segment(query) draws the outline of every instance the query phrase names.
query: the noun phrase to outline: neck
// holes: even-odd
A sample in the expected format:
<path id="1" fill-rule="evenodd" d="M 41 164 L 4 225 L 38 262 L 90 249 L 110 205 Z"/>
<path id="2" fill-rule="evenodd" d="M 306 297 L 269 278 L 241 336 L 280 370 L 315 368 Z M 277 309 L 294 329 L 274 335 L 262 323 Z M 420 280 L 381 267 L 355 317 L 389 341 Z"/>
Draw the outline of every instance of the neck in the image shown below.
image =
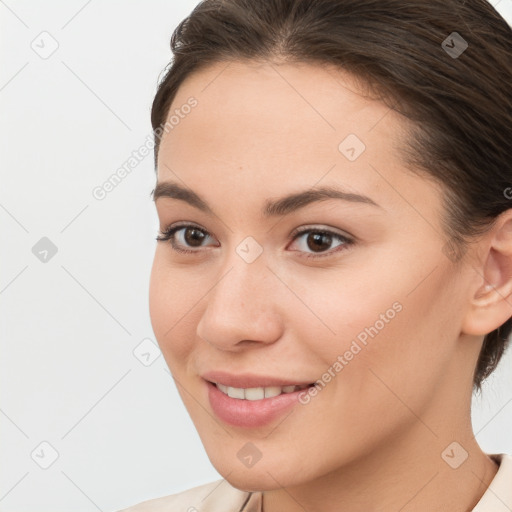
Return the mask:
<path id="1" fill-rule="evenodd" d="M 474 508 L 488 487 L 498 469 L 498 465 L 482 451 L 476 442 L 470 428 L 462 429 L 456 436 L 452 433 L 436 434 L 429 432 L 422 422 L 417 422 L 415 428 L 405 438 L 401 435 L 377 452 L 373 452 L 311 482 L 298 486 L 263 492 L 263 512 L 291 512 L 308 510 L 364 512 L 430 512 L 435 511 L 468 512 Z M 460 446 L 445 450 L 455 439 L 469 455 L 457 468 L 451 467 L 457 465 L 465 455 Z"/>

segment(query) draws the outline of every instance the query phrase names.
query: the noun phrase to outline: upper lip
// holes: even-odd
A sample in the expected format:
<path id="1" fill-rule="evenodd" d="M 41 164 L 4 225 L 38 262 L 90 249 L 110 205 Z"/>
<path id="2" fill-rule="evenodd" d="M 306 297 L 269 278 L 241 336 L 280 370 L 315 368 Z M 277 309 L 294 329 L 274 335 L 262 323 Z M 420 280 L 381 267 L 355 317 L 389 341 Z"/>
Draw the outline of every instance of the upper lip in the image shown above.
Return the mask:
<path id="1" fill-rule="evenodd" d="M 250 388 L 279 386 L 281 387 L 295 385 L 301 386 L 311 384 L 311 381 L 298 381 L 294 379 L 286 379 L 277 377 L 244 373 L 246 374 L 232 374 L 222 371 L 210 371 L 201 375 L 202 378 L 213 383 L 219 383 L 230 387 L 239 388 Z"/>

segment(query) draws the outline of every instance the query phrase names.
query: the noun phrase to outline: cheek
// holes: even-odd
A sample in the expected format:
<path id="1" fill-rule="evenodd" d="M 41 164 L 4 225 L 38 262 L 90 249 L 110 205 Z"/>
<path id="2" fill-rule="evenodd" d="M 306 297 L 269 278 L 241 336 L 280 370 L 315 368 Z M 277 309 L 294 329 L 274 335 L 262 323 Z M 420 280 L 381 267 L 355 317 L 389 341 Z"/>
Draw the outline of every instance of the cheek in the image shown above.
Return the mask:
<path id="1" fill-rule="evenodd" d="M 291 284 L 295 294 L 301 298 L 306 307 L 288 307 L 287 314 L 290 327 L 301 325 L 297 338 L 300 343 L 307 344 L 310 357 L 315 355 L 317 372 L 324 365 L 329 365 L 335 362 L 338 357 L 346 355 L 347 367 L 356 365 L 372 357 L 377 345 L 386 345 L 385 340 L 394 329 L 395 335 L 401 330 L 408 330 L 403 321 L 400 329 L 400 318 L 406 316 L 404 294 L 401 289 L 405 287 L 397 280 L 392 281 L 392 276 L 381 271 L 372 273 L 367 267 L 364 271 L 340 271 L 337 275 L 333 273 L 296 280 Z"/>
<path id="2" fill-rule="evenodd" d="M 151 272 L 149 290 L 149 310 L 152 327 L 158 343 L 167 363 L 172 370 L 177 361 L 182 361 L 192 350 L 191 344 L 194 337 L 186 334 L 187 330 L 193 328 L 191 323 L 194 319 L 194 312 L 193 308 L 199 299 L 184 271 L 169 266 L 165 259 L 164 251 L 156 250 Z"/>
<path id="3" fill-rule="evenodd" d="M 445 378 L 456 347 L 458 328 L 455 301 L 456 294 L 449 282 L 449 274 L 442 275 L 441 271 L 414 289 L 420 273 L 416 270 L 408 276 L 404 272 L 401 277 L 388 274 L 373 281 L 373 285 L 367 294 L 353 292 L 352 301 L 339 301 L 336 310 L 331 305 L 330 316 L 334 319 L 336 311 L 339 319 L 335 328 L 340 334 L 336 345 L 330 344 L 330 355 L 331 365 L 341 354 L 343 362 L 336 378 L 334 401 L 348 407 L 355 414 L 345 420 L 349 422 L 348 428 L 357 432 L 358 426 L 382 417 L 382 429 L 387 418 L 394 417 L 399 422 L 414 419 L 409 409 L 419 412 L 432 397 L 432 391 Z"/>
<path id="4" fill-rule="evenodd" d="M 378 261 L 359 262 L 350 268 L 350 272 L 341 270 L 333 280 L 333 274 L 317 277 L 314 287 L 297 281 L 294 287 L 304 297 L 309 308 L 322 322 L 309 315 L 309 323 L 314 324 L 320 334 L 314 335 L 312 325 L 302 339 L 308 342 L 310 351 L 321 357 L 317 360 L 328 366 L 333 364 L 339 356 L 346 356 L 342 372 L 358 380 L 359 367 L 381 369 L 392 381 L 407 376 L 414 378 L 416 372 L 435 377 L 437 365 L 447 361 L 454 348 L 454 342 L 458 334 L 457 290 L 455 280 L 449 266 L 440 264 L 437 253 L 423 254 L 423 262 L 417 255 L 411 254 L 406 261 L 397 262 L 396 251 L 380 252 Z M 368 378 L 366 369 L 363 374 Z"/>

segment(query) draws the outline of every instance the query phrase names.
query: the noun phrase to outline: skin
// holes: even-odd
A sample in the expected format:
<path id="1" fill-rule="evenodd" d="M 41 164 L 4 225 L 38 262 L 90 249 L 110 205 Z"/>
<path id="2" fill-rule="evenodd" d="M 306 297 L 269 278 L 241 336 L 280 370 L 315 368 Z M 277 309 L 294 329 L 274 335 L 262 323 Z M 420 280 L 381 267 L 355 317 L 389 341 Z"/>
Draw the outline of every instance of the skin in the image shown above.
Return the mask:
<path id="1" fill-rule="evenodd" d="M 155 335 L 183 400 L 213 465 L 233 486 L 245 490 L 262 490 L 264 512 L 308 510 L 364 512 L 472 510 L 497 472 L 497 465 L 478 447 L 471 426 L 472 377 L 484 335 L 510 318 L 512 223 L 509 209 L 490 230 L 476 241 L 458 266 L 445 254 L 440 186 L 407 170 L 396 148 L 406 135 L 407 121 L 378 101 L 365 99 L 351 74 L 324 65 L 259 62 L 215 63 L 187 78 L 174 99 L 170 112 L 194 96 L 199 104 L 161 139 L 157 182 L 175 181 L 199 194 L 216 213 L 209 216 L 181 200 L 161 197 L 155 201 L 161 230 L 182 220 L 192 223 L 209 233 L 198 246 L 185 245 L 184 229 L 176 241 L 196 254 L 175 253 L 168 241 L 158 241 L 150 280 L 150 314 Z M 213 414 L 200 373 L 219 369 L 234 373 L 254 373 L 310 382 L 318 380 L 366 327 L 373 325 L 396 301 L 403 307 L 307 405 L 297 404 L 288 415 L 258 429 L 227 426 Z M 260 214 L 266 200 L 329 183 L 372 198 L 379 206 L 332 199 L 314 203 L 285 217 L 266 219 Z M 292 229 L 303 226 L 328 229 L 355 238 L 355 244 L 343 247 L 337 238 L 316 252 L 306 233 L 292 240 Z M 367 149 L 352 163 L 338 150 L 339 143 L 349 134 L 357 134 Z M 237 254 L 236 247 L 250 235 L 264 250 L 250 265 Z M 250 469 L 240 462 L 236 453 L 249 441 L 261 452 L 261 459 Z M 469 456 L 454 470 L 441 455 L 455 441 L 454 457 Z M 307 259 L 306 254 L 325 254 L 317 259 Z"/>

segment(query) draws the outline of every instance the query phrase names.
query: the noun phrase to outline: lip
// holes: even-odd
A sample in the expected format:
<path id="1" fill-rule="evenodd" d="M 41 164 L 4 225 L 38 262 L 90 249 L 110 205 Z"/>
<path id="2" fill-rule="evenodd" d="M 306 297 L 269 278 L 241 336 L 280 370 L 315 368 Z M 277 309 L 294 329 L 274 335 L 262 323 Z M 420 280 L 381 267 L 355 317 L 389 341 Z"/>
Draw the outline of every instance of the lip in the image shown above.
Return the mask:
<path id="1" fill-rule="evenodd" d="M 314 381 L 298 381 L 294 379 L 285 379 L 276 377 L 259 375 L 247 373 L 235 375 L 222 371 L 211 371 L 203 374 L 200 376 L 205 380 L 214 383 L 220 383 L 229 387 L 242 388 L 250 388 L 263 387 L 280 386 L 280 387 L 292 385 L 306 386 L 312 384 Z"/>
<path id="2" fill-rule="evenodd" d="M 298 390 L 291 393 L 283 393 L 278 396 L 254 401 L 249 400 L 232 398 L 220 391 L 214 383 L 204 380 L 210 405 L 217 418 L 226 423 L 234 427 L 256 428 L 264 426 L 274 421 L 295 405 L 299 404 L 299 394 L 304 392 L 304 390 Z M 245 387 L 243 386 L 232 386 L 235 387 Z"/>

